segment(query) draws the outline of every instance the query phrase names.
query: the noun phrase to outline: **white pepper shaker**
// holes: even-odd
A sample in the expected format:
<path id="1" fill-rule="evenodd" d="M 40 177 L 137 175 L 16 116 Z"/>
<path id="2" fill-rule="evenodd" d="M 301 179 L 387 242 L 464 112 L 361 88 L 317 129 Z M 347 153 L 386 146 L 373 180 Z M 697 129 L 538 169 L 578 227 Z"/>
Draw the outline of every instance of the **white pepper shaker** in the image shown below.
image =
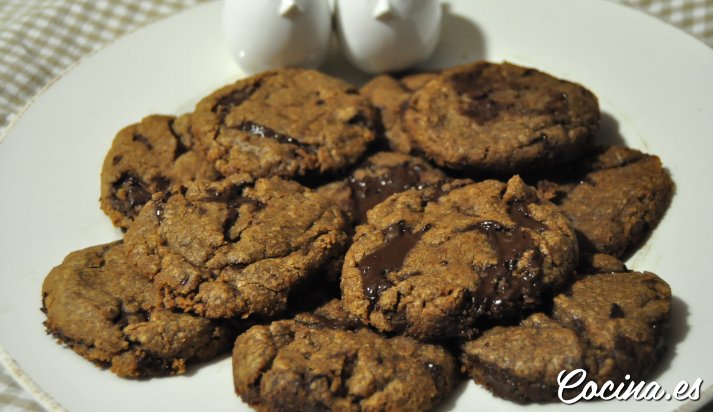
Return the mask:
<path id="1" fill-rule="evenodd" d="M 332 31 L 330 7 L 327 0 L 225 0 L 223 12 L 223 29 L 224 37 L 230 52 L 240 67 L 248 73 L 253 73 L 280 67 L 301 67 L 316 68 L 323 62 L 327 52 Z"/>

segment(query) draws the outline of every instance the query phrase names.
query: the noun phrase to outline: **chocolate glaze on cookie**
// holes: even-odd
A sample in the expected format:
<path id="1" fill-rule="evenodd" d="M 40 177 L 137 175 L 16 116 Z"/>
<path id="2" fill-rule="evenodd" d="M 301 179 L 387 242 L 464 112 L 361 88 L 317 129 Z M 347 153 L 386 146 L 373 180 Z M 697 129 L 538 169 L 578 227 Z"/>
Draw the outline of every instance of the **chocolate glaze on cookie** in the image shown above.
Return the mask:
<path id="1" fill-rule="evenodd" d="M 337 203 L 351 218 L 354 223 L 359 224 L 365 222 L 368 211 L 391 195 L 413 188 L 420 189 L 445 181 L 447 177 L 440 171 L 419 158 L 407 155 L 389 152 L 379 152 L 367 158 L 344 180 L 327 184 L 317 189 L 317 192 Z"/>

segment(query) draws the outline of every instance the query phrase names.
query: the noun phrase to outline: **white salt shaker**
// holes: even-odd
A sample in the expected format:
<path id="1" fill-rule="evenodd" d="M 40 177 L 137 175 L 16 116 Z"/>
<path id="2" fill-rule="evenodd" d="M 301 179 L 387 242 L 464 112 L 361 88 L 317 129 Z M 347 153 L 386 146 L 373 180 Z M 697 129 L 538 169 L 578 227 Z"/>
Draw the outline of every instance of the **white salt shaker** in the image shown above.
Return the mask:
<path id="1" fill-rule="evenodd" d="M 316 68 L 323 62 L 328 49 L 331 33 L 331 13 L 327 0 L 225 0 L 223 12 L 223 31 L 225 40 L 232 55 L 240 67 L 247 72 L 252 73 L 279 67 L 301 67 Z"/>
<path id="2" fill-rule="evenodd" d="M 360 69 L 369 73 L 374 73 L 403 70 L 428 58 L 434 50 L 440 33 L 441 19 L 441 6 L 438 0 L 336 0 L 336 23 L 342 51 L 352 63 Z"/>

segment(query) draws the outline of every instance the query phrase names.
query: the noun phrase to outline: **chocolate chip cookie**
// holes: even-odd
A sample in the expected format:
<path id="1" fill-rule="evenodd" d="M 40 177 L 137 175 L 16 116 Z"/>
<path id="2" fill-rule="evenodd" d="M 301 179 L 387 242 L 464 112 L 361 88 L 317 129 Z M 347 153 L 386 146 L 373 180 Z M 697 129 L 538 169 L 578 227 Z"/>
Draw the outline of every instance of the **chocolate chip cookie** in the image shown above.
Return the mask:
<path id="1" fill-rule="evenodd" d="M 505 175 L 565 162 L 574 158 L 585 149 L 594 131 L 598 128 L 600 116 L 597 99 L 592 93 L 580 85 L 559 79 L 539 71 L 507 63 L 499 64 L 480 62 L 448 69 L 413 94 L 403 115 L 402 126 L 411 139 L 415 150 L 421 152 L 441 166 L 472 172 Z"/>
<path id="2" fill-rule="evenodd" d="M 332 200 L 339 205 L 356 224 L 360 224 L 365 221 L 367 211 L 393 194 L 401 192 L 411 188 L 421 188 L 439 183 L 446 179 L 445 174 L 419 158 L 392 152 L 379 152 L 365 159 L 346 179 L 321 186 L 317 189 L 318 193 Z"/>
<path id="3" fill-rule="evenodd" d="M 337 299 L 312 313 L 301 314 L 291 320 L 276 321 L 266 326 L 255 326 L 237 338 L 233 352 L 233 374 L 236 393 L 246 402 L 259 411 L 337 410 L 342 411 L 426 411 L 439 403 L 450 392 L 457 381 L 458 369 L 454 359 L 446 350 L 438 346 L 420 343 L 407 337 L 385 338 L 362 326 L 342 310 Z"/>
<path id="4" fill-rule="evenodd" d="M 205 158 L 205 154 L 198 144 L 191 131 L 191 115 L 186 115 L 176 118 L 172 116 L 150 115 L 140 122 L 122 129 L 115 138 L 110 149 L 105 158 L 101 174 L 101 208 L 111 218 L 114 225 L 126 229 L 153 193 L 167 189 L 171 184 L 197 180 L 213 180 L 217 177 L 214 168 Z"/>
<path id="5" fill-rule="evenodd" d="M 614 146 L 596 149 L 575 166 L 568 169 L 552 180 L 542 181 L 538 184 L 541 193 L 552 200 L 571 218 L 577 233 L 582 251 L 589 253 L 604 253 L 619 257 L 638 246 L 644 237 L 656 226 L 670 203 L 674 189 L 674 184 L 657 156 L 648 155 L 634 149 Z"/>
<path id="6" fill-rule="evenodd" d="M 499 396 L 520 402 L 541 401 L 556 401 L 559 387 L 557 377 L 561 371 L 586 370 L 586 381 L 594 381 L 600 386 L 609 379 L 616 385 L 625 381 L 625 375 L 629 374 L 631 382 L 641 380 L 660 357 L 664 347 L 664 329 L 669 318 L 671 293 L 667 283 L 652 273 L 630 273 L 596 274 L 575 282 L 570 290 L 555 297 L 552 317 L 541 313 L 534 314 L 518 326 L 493 328 L 480 337 L 463 345 L 461 359 L 470 376 Z"/>
<path id="7" fill-rule="evenodd" d="M 125 258 L 124 247 L 121 241 L 92 247 L 69 254 L 60 265 L 54 268 L 45 278 L 42 289 L 43 310 L 47 316 L 45 323 L 48 332 L 90 361 L 110 368 L 112 372 L 122 377 L 132 378 L 185 373 L 187 363 L 207 360 L 227 351 L 235 336 L 235 330 L 227 322 L 210 320 L 161 308 L 157 291 L 147 278 L 135 272 Z"/>
<path id="8" fill-rule="evenodd" d="M 539 308 L 544 296 L 562 287 L 571 274 L 577 262 L 578 250 L 574 231 L 568 219 L 552 204 L 537 197 L 535 189 L 524 184 L 516 175 L 506 183 L 494 180 L 473 183 L 467 180 L 457 180 L 420 191 L 413 189 L 391 196 L 368 212 L 367 223 L 357 227 L 353 243 L 346 255 L 342 274 L 341 285 L 345 309 L 381 331 L 403 333 L 423 340 L 472 335 L 480 324 L 489 321 L 502 321 L 519 317 L 522 311 Z"/>
<path id="9" fill-rule="evenodd" d="M 375 137 L 375 108 L 349 84 L 314 70 L 287 68 L 262 73 L 219 89 L 199 102 L 195 109 L 196 132 L 209 148 L 208 157 L 225 177 L 237 173 L 245 173 L 255 178 L 275 175 L 289 178 L 327 173 L 341 169 L 357 161 Z"/>
<path id="10" fill-rule="evenodd" d="M 175 188 L 171 192 L 158 194 L 148 202 L 125 235 L 128 257 L 144 275 L 151 279 L 162 294 L 163 304 L 169 308 L 178 308 L 211 318 L 247 317 L 251 315 L 273 316 L 284 310 L 289 293 L 293 288 L 317 277 L 323 268 L 342 248 L 346 241 L 344 216 L 340 209 L 328 200 L 295 182 L 283 180 L 277 177 L 254 180 L 244 175 L 234 175 L 221 181 L 204 184 L 196 183 Z"/>
<path id="11" fill-rule="evenodd" d="M 412 149 L 411 139 L 401 126 L 401 117 L 413 92 L 419 89 L 429 81 L 437 77 L 437 73 L 419 73 L 406 76 L 399 80 L 388 75 L 380 75 L 371 80 L 360 89 L 361 94 L 367 97 L 380 113 L 385 137 L 392 150 L 403 153 L 410 153 Z"/>

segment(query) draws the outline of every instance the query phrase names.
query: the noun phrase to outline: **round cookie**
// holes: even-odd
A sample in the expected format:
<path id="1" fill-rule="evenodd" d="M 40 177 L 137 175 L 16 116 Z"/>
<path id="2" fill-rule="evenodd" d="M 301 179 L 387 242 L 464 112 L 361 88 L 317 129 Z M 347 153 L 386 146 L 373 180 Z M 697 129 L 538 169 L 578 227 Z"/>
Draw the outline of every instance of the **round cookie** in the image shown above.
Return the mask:
<path id="1" fill-rule="evenodd" d="M 475 382 L 484 386 L 498 396 L 521 403 L 553 401 L 557 399 L 557 376 L 563 370 L 571 371 L 585 367 L 585 346 L 575 331 L 559 324 L 542 313 L 536 313 L 527 318 L 519 326 L 504 327 L 500 326 L 489 330 L 480 338 L 465 343 L 462 347 L 461 361 L 468 374 Z"/>
<path id="2" fill-rule="evenodd" d="M 360 89 L 360 93 L 369 99 L 374 106 L 379 110 L 384 131 L 384 135 L 391 149 L 397 152 L 408 153 L 412 152 L 412 145 L 408 135 L 401 126 L 401 117 L 413 92 L 419 89 L 429 81 L 437 77 L 438 73 L 420 73 L 406 76 L 399 80 L 388 75 L 381 75 L 374 78 L 367 83 Z"/>
<path id="3" fill-rule="evenodd" d="M 547 165 L 562 163 L 574 158 L 585 149 L 594 131 L 598 128 L 600 116 L 597 99 L 590 91 L 577 84 L 561 80 L 536 70 L 507 63 L 499 64 L 480 62 L 449 69 L 414 93 L 402 118 L 402 126 L 411 139 L 415 150 L 424 154 L 441 166 L 471 172 L 507 175 Z"/>
<path id="4" fill-rule="evenodd" d="M 364 160 L 346 179 L 318 187 L 317 192 L 338 204 L 357 225 L 365 222 L 367 211 L 393 194 L 413 188 L 421 188 L 444 181 L 446 177 L 444 173 L 430 165 L 422 159 L 403 154 L 390 152 L 379 152 Z"/>
<path id="5" fill-rule="evenodd" d="M 158 292 L 145 277 L 135 272 L 125 258 L 124 245 L 119 242 L 92 247 L 69 254 L 60 265 L 54 268 L 45 278 L 42 289 L 43 312 L 47 315 L 46 330 L 85 358 L 97 364 L 109 366 L 112 372 L 122 377 L 133 378 L 185 373 L 187 363 L 208 360 L 228 350 L 236 333 L 229 324 L 171 311 L 159 306 Z"/>
<path id="6" fill-rule="evenodd" d="M 178 117 L 158 115 L 151 115 L 134 124 L 122 129 L 115 137 L 111 147 L 105 158 L 101 174 L 101 198 L 100 203 L 103 211 L 111 218 L 114 225 L 126 229 L 141 209 L 154 193 L 167 189 L 172 183 L 181 183 L 194 180 L 213 180 L 217 177 L 212 165 L 208 162 L 191 131 L 191 118 L 189 114 Z"/>
<path id="7" fill-rule="evenodd" d="M 571 218 L 578 235 L 581 248 L 586 253 L 604 253 L 619 257 L 632 250 L 641 243 L 645 236 L 658 223 L 670 203 L 674 189 L 674 184 L 658 157 L 645 154 L 633 149 L 615 146 L 604 148 L 598 148 L 586 156 L 581 163 L 561 173 L 562 177 L 557 177 L 538 183 L 541 192 L 555 203 Z"/>
<path id="8" fill-rule="evenodd" d="M 330 260 L 341 251 L 346 241 L 344 214 L 328 200 L 295 182 L 274 178 L 253 180 L 245 176 L 234 175 L 221 181 L 205 184 L 198 183 L 176 188 L 169 193 L 156 195 L 144 208 L 126 233 L 125 240 L 129 258 L 141 273 L 149 277 L 161 292 L 164 305 L 169 308 L 178 308 L 211 318 L 247 317 L 251 315 L 273 316 L 284 310 L 291 290 L 316 277 Z"/>
<path id="9" fill-rule="evenodd" d="M 314 70 L 286 68 L 258 74 L 219 89 L 198 103 L 195 111 L 196 131 L 208 148 L 208 157 L 222 175 L 227 176 L 237 173 L 245 173 L 255 178 L 277 175 L 288 178 L 332 172 L 343 168 L 357 161 L 375 137 L 375 109 L 349 84 Z"/>
<path id="10" fill-rule="evenodd" d="M 640 381 L 660 357 L 664 348 L 664 330 L 669 318 L 671 291 L 665 281 L 651 273 L 630 272 L 592 275 L 574 283 L 571 290 L 555 297 L 552 318 L 538 312 L 517 326 L 493 328 L 478 338 L 462 345 L 461 361 L 470 376 L 498 396 L 521 402 L 558 401 L 558 378 L 559 372 L 582 369 L 588 374 L 584 382 L 594 381 L 600 386 L 611 379 L 615 386 L 626 382 L 625 375 L 630 374 L 630 381 Z M 575 394 L 581 392 L 581 387 L 567 392 Z"/>
<path id="11" fill-rule="evenodd" d="M 413 189 L 393 195 L 369 211 L 367 223 L 357 227 L 353 242 L 346 255 L 342 273 L 341 286 L 345 309 L 383 332 L 402 332 L 422 340 L 429 340 L 470 335 L 489 322 L 518 319 L 522 311 L 539 308 L 544 297 L 562 287 L 570 276 L 576 264 L 578 253 L 576 237 L 569 221 L 554 205 L 538 198 L 534 189 L 524 184 L 517 175 L 506 183 L 491 180 L 475 183 L 466 180 L 452 181 L 435 188 Z"/>
<path id="12" fill-rule="evenodd" d="M 301 314 L 292 320 L 277 321 L 265 326 L 255 326 L 237 338 L 233 352 L 233 374 L 236 393 L 246 402 L 259 411 L 294 410 L 385 411 L 428 411 L 445 398 L 458 380 L 458 368 L 451 354 L 439 346 L 420 343 L 407 337 L 386 338 L 364 327 L 344 313 L 337 299 L 312 313 Z"/>

